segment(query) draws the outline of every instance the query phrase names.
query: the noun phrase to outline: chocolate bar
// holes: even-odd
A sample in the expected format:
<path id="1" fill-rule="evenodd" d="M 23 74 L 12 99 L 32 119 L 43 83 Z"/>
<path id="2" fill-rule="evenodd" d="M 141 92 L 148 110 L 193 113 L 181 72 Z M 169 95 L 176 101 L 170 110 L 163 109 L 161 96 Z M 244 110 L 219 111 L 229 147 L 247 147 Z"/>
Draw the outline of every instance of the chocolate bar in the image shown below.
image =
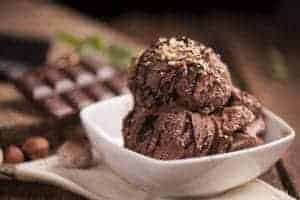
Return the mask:
<path id="1" fill-rule="evenodd" d="M 86 87 L 85 90 L 87 93 L 89 95 L 94 99 L 97 101 L 106 99 L 110 98 L 114 96 L 114 93 L 106 87 L 100 82 L 89 86 L 90 87 Z"/>
<path id="2" fill-rule="evenodd" d="M 36 73 L 31 73 L 25 76 L 24 75 L 24 80 L 22 83 L 21 87 L 24 87 L 25 91 L 26 89 L 30 95 L 35 99 L 39 99 L 47 97 L 52 95 L 53 91 L 54 90 L 40 79 L 38 74 Z"/>
<path id="3" fill-rule="evenodd" d="M 45 71 L 41 71 L 41 72 L 45 79 L 53 88 L 57 93 L 61 93 L 72 89 L 75 87 L 75 84 L 68 78 L 58 69 L 54 69 L 50 67 L 47 68 L 43 70 Z"/>
<path id="4" fill-rule="evenodd" d="M 74 89 L 74 90 L 69 91 L 63 94 L 66 100 L 74 107 L 78 110 L 80 110 L 86 106 L 87 106 L 94 102 L 93 99 L 89 98 L 82 90 L 78 89 Z"/>
<path id="5" fill-rule="evenodd" d="M 116 69 L 103 63 L 96 65 L 98 63 L 93 63 L 93 65 L 85 63 L 81 63 L 76 65 L 63 67 L 49 66 L 42 67 L 25 73 L 17 79 L 16 84 L 19 89 L 35 104 L 37 105 L 57 120 L 72 119 L 77 116 L 77 115 L 81 109 L 97 101 L 113 97 L 113 96 L 129 92 L 126 86 L 125 76 L 123 73 Z"/>
<path id="6" fill-rule="evenodd" d="M 83 67 L 79 65 L 75 66 L 69 67 L 63 69 L 67 75 L 68 74 L 75 82 L 75 83 L 81 86 L 83 86 L 88 85 L 93 83 L 95 79 L 95 75 L 88 71 L 84 69 L 84 67 Z"/>
<path id="7" fill-rule="evenodd" d="M 129 89 L 126 87 L 124 87 L 124 82 L 126 82 L 125 76 L 118 75 L 120 76 L 114 76 L 111 78 L 104 81 L 104 84 L 117 94 L 122 94 L 129 93 Z"/>
<path id="8" fill-rule="evenodd" d="M 42 99 L 41 101 L 40 99 L 40 103 L 44 108 L 47 111 L 58 119 L 65 118 L 65 117 L 73 115 L 75 112 L 75 110 L 69 105 L 59 96 L 53 96 L 51 97 Z"/>

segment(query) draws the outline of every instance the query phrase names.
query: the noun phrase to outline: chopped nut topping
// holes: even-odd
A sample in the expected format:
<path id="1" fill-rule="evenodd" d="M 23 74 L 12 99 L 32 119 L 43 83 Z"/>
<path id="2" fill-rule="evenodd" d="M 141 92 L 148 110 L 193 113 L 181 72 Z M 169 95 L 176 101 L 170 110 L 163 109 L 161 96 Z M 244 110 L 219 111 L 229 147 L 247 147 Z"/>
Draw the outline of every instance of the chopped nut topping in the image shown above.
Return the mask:
<path id="1" fill-rule="evenodd" d="M 155 43 L 148 49 L 139 57 L 140 61 L 146 66 L 150 66 L 158 61 L 167 62 L 167 64 L 171 66 L 184 67 L 191 65 L 196 65 L 200 67 L 204 71 L 209 68 L 210 58 L 211 55 L 215 54 L 213 50 L 207 47 L 200 43 L 198 43 L 188 38 L 184 37 L 177 38 L 173 37 L 168 39 L 166 38 L 159 38 L 157 42 Z"/>

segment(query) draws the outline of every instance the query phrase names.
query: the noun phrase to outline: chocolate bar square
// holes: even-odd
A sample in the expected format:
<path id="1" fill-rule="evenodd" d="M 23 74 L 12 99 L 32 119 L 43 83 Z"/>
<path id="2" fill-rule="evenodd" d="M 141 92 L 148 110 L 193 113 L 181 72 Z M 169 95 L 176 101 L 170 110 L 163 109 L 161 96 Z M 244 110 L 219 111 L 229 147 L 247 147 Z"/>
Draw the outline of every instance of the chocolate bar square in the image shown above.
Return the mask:
<path id="1" fill-rule="evenodd" d="M 49 114 L 56 119 L 59 120 L 76 117 L 76 114 L 83 108 L 94 102 L 112 97 L 120 94 L 127 93 L 128 91 L 124 74 L 117 69 L 103 63 L 100 65 L 87 65 L 82 63 L 60 67 L 55 65 L 51 66 L 45 66 L 25 74 L 18 79 L 18 87 L 32 100 L 34 104 L 38 105 Z"/>
<path id="2" fill-rule="evenodd" d="M 75 89 L 70 91 L 69 91 L 63 94 L 63 95 L 68 102 L 74 107 L 76 108 L 74 109 L 80 110 L 85 107 L 93 103 L 93 99 L 89 98 L 84 92 L 79 89 Z"/>
<path id="3" fill-rule="evenodd" d="M 42 72 L 46 80 L 54 89 L 57 93 L 61 93 L 72 89 L 75 88 L 75 84 L 67 77 L 64 74 L 61 70 L 54 68 L 49 67 Z"/>
<path id="4" fill-rule="evenodd" d="M 22 82 L 20 83 L 21 87 L 23 87 L 27 94 L 31 96 L 34 99 L 41 99 L 52 95 L 53 91 L 54 90 L 41 80 L 41 78 L 38 73 L 26 73 L 28 74 L 24 75 Z"/>
<path id="5" fill-rule="evenodd" d="M 67 67 L 63 69 L 66 74 L 70 76 L 69 77 L 75 81 L 77 85 L 81 86 L 85 86 L 91 84 L 95 81 L 95 75 L 85 69 L 84 68 L 84 67 L 80 65 L 76 65 L 76 66 Z"/>
<path id="6" fill-rule="evenodd" d="M 54 96 L 40 100 L 40 104 L 44 107 L 46 111 L 57 119 L 61 119 L 66 118 L 76 113 L 75 109 L 74 109 L 65 101 L 59 96 L 56 95 Z"/>
<path id="7" fill-rule="evenodd" d="M 90 86 L 85 88 L 86 93 L 91 96 L 91 97 L 97 101 L 106 99 L 110 98 L 114 96 L 114 93 L 101 83 L 95 83 L 97 84 L 90 85 Z"/>

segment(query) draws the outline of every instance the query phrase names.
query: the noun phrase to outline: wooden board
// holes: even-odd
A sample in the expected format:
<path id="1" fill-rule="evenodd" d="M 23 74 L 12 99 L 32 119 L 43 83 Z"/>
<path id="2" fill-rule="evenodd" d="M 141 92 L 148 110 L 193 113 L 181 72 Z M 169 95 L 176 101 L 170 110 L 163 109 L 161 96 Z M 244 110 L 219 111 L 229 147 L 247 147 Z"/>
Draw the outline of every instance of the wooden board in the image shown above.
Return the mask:
<path id="1" fill-rule="evenodd" d="M 25 199 L 40 200 L 49 200 L 53 199 L 58 200 L 83 200 L 86 199 L 82 197 L 72 193 L 53 186 L 45 185 L 47 184 L 37 183 L 24 183 L 16 181 L 8 181 L 0 180 L 0 199 L 3 200 L 21 200 Z"/>

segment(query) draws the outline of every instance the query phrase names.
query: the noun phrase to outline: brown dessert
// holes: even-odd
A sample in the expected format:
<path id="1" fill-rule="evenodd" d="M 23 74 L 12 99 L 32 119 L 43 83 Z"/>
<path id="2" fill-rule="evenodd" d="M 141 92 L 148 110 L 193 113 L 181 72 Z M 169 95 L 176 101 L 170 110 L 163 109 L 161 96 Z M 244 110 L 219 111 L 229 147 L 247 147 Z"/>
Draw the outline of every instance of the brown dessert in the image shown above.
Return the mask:
<path id="1" fill-rule="evenodd" d="M 266 128 L 261 109 L 261 105 L 255 97 L 233 86 L 227 67 L 213 50 L 186 37 L 168 39 L 162 38 L 155 42 L 138 57 L 130 70 L 129 87 L 133 94 L 135 103 L 134 108 L 127 116 L 124 121 L 123 132 L 125 143 L 125 147 L 142 154 L 158 159 L 168 160 L 202 156 L 228 152 L 256 146 L 263 143 L 263 136 Z"/>

